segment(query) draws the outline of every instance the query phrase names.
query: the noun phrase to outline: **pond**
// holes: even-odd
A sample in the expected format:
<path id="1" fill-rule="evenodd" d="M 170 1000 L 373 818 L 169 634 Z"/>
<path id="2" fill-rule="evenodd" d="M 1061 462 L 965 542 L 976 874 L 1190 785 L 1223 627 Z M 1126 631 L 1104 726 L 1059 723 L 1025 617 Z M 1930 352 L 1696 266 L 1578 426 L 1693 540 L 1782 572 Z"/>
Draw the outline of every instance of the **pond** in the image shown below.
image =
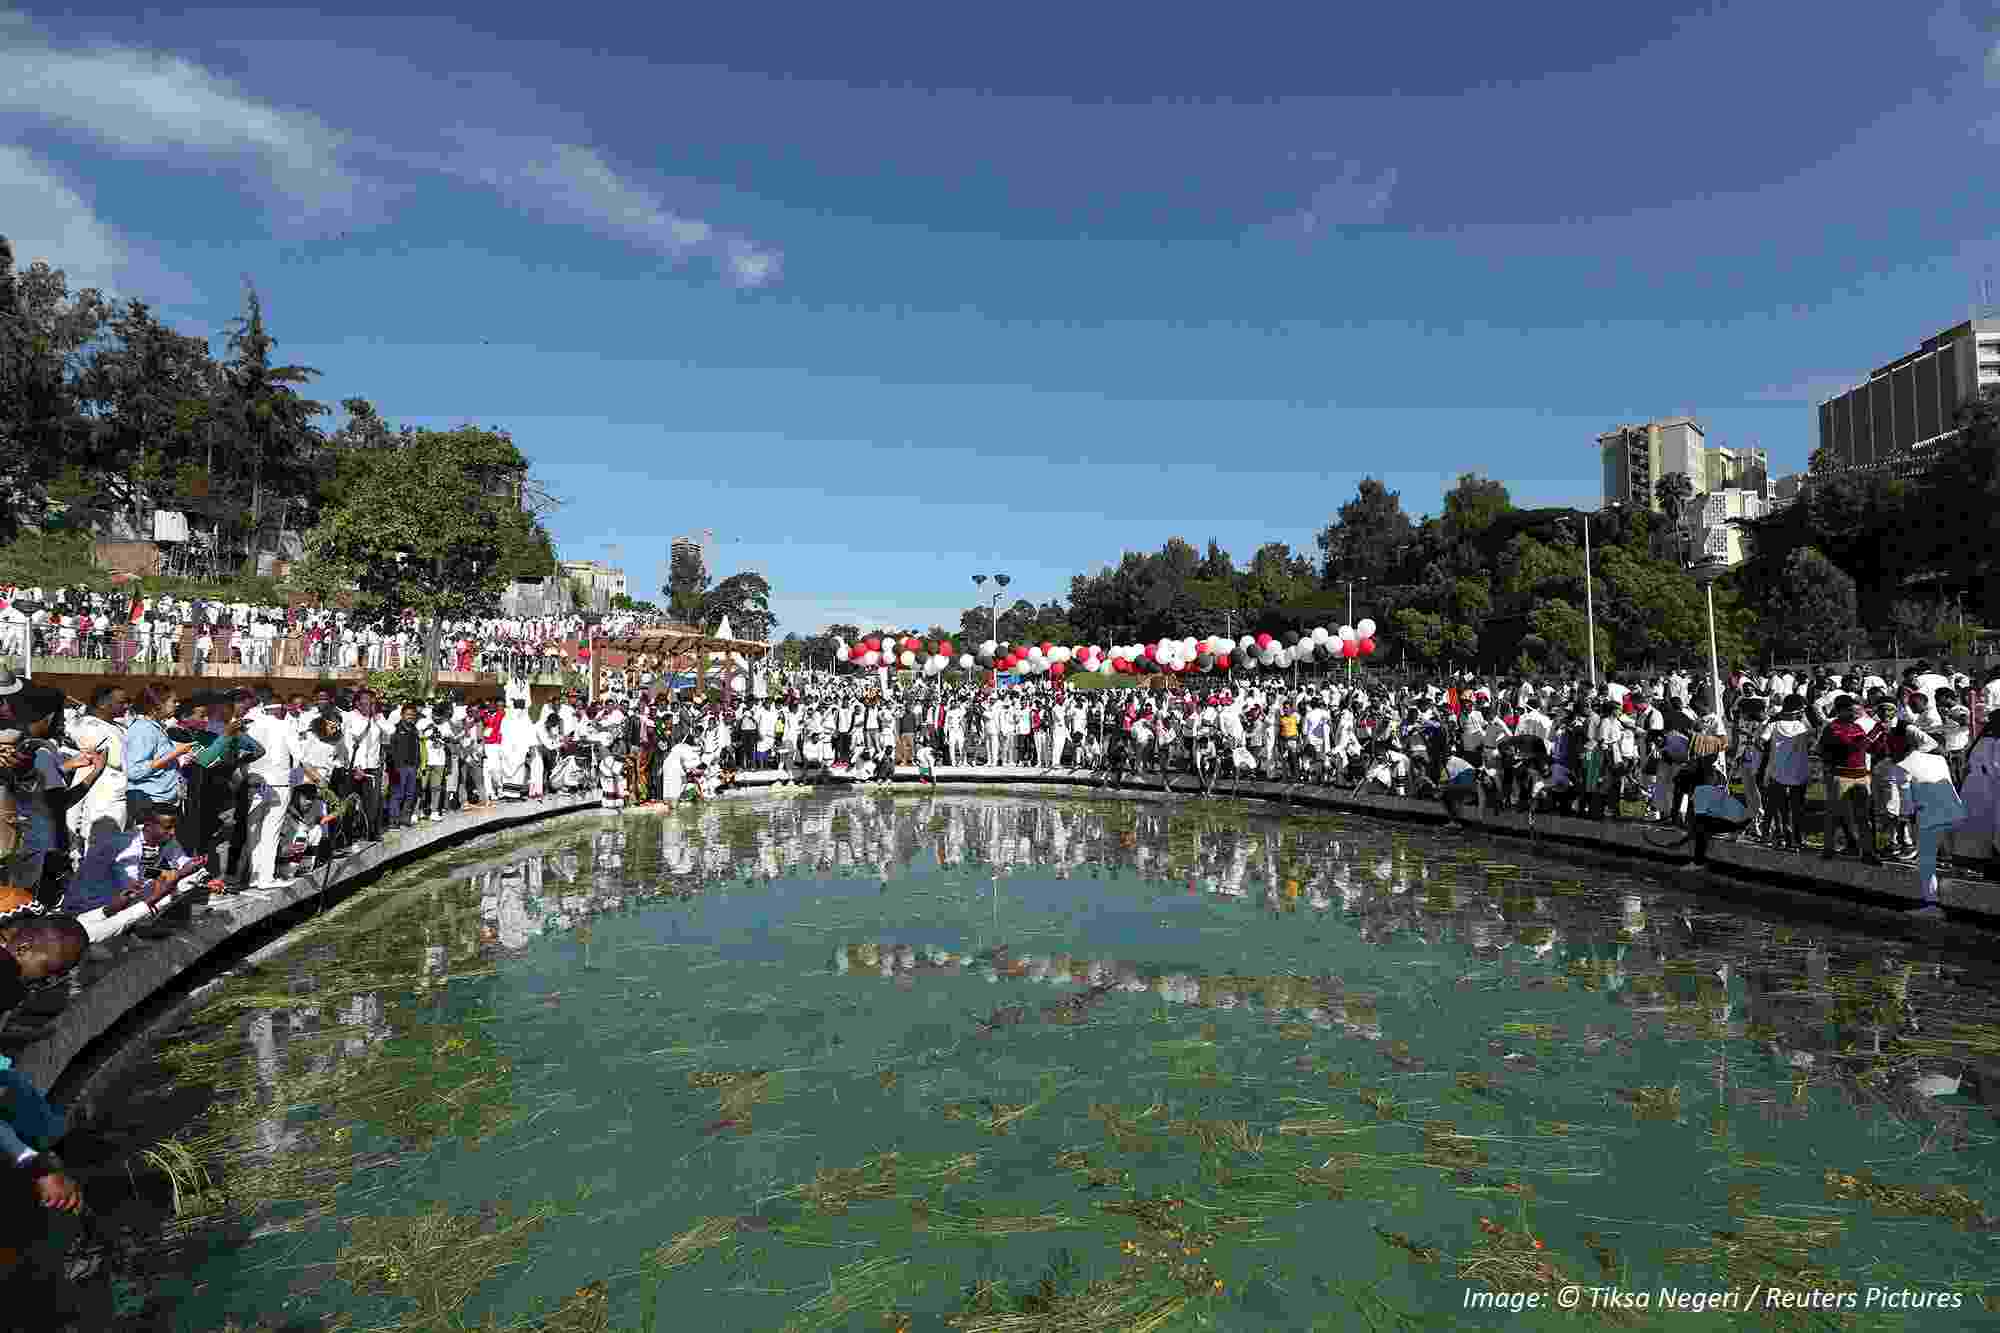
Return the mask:
<path id="1" fill-rule="evenodd" d="M 134 1197 L 104 1213 L 86 1278 L 111 1293 L 123 1328 L 594 1329 L 1228 1330 L 1540 1326 L 1486 1303 L 1580 1289 L 1598 1324 L 1693 1329 L 1737 1317 L 1660 1313 L 1659 1291 L 1817 1290 L 1851 1298 L 1858 1327 L 1908 1317 L 1977 1323 L 1999 1306 L 1995 1124 L 1965 1070 L 2000 1053 L 1992 967 L 1980 958 L 1687 896 L 1660 875 L 1553 860 L 1452 830 L 1410 830 L 1356 816 L 1287 816 L 1225 801 L 1127 802 L 966 794 L 767 796 L 653 817 L 590 817 L 465 866 L 420 866 L 301 931 L 293 948 L 221 985 L 108 1099 L 105 1133 L 126 1136 Z M 1956 1304 L 1940 1315 L 1881 1314 L 1905 1290 Z M 1831 1327 L 1826 1309 L 1765 1308 L 1777 1327 Z M 1652 1310 L 1608 1305 L 1612 1288 L 1649 1294 Z"/>

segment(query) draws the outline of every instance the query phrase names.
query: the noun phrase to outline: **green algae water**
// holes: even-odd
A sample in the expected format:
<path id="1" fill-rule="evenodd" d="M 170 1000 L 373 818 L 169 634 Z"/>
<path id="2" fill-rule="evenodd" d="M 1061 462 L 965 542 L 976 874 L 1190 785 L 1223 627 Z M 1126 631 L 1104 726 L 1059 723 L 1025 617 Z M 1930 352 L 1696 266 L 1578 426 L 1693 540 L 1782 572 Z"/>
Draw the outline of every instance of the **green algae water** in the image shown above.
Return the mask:
<path id="1" fill-rule="evenodd" d="M 660 816 L 590 817 L 467 865 L 411 870 L 302 931 L 293 948 L 221 985 L 105 1104 L 142 1138 L 124 1163 L 160 1206 L 143 1244 L 108 1245 L 89 1280 L 112 1285 L 125 1328 L 649 1330 L 1221 1330 L 1498 1327 L 1964 1327 L 2000 1309 L 1995 1132 L 1976 1074 L 2000 1057 L 1993 979 L 1985 962 L 1821 923 L 1767 916 L 1676 891 L 1671 878 L 1537 858 L 1517 844 L 1246 805 L 870 794 L 766 796 Z M 1721 1310 L 1661 1311 L 1666 1298 Z"/>

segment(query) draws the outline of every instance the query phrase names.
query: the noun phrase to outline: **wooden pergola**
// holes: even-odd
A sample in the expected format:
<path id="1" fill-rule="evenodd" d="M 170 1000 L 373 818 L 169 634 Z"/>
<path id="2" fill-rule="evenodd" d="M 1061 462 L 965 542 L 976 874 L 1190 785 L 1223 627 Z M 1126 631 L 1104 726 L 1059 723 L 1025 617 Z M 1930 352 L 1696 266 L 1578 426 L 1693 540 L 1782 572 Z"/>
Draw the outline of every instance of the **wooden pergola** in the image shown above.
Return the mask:
<path id="1" fill-rule="evenodd" d="M 698 689 L 710 654 L 739 654 L 753 661 L 763 659 L 771 650 L 770 643 L 709 635 L 691 626 L 677 625 L 643 626 L 627 634 L 612 638 L 593 638 L 591 664 L 593 687 L 598 684 L 605 653 L 621 653 L 628 663 L 641 656 L 657 658 L 661 671 L 670 677 L 676 673 L 681 658 L 692 658 L 692 667 L 697 673 Z"/>

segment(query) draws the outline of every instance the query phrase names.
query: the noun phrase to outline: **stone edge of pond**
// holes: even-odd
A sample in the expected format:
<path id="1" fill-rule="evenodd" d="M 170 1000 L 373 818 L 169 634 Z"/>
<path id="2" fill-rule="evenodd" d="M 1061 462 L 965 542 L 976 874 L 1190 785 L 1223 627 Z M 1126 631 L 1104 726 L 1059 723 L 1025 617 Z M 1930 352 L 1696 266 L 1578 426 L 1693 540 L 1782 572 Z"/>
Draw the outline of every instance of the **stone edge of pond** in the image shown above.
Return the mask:
<path id="1" fill-rule="evenodd" d="M 1436 801 L 1356 792 L 1348 789 L 1248 781 L 1218 784 L 1212 794 L 1320 810 L 1353 811 L 1436 824 L 1455 823 L 1463 828 L 1692 868 L 1691 843 L 1670 844 L 1674 831 L 1659 825 L 1497 812 L 1479 814 L 1467 806 L 1456 819 Z M 1898 912 L 1921 905 L 1914 862 L 1869 866 L 1852 859 L 1820 860 L 1815 853 L 1793 854 L 1755 844 L 1710 841 L 1707 869 L 1711 875 L 1776 886 L 1830 903 L 1877 905 Z M 1082 771 L 999 766 L 995 768 L 938 768 L 932 773 L 939 786 L 1058 787 L 1101 796 L 1190 798 L 1203 795 L 1191 778 L 1179 777 L 1171 788 L 1160 787 L 1157 778 L 1111 787 Z M 2000 929 L 2000 883 L 1940 876 L 1940 898 L 1947 910 L 1979 920 L 1965 923 Z M 899 767 L 887 791 L 929 790 L 913 767 Z M 762 789 L 775 782 L 773 774 L 743 774 L 740 783 Z M 836 775 L 832 785 L 861 785 Z"/>
<path id="2" fill-rule="evenodd" d="M 48 1020 L 48 1032 L 13 1053 L 14 1064 L 40 1088 L 51 1088 L 90 1045 L 225 943 L 281 913 L 473 835 L 504 830 L 602 807 L 595 797 L 551 800 L 463 815 L 404 831 L 394 844 L 378 844 L 344 860 L 322 884 L 305 880 L 269 900 L 247 898 L 203 909 L 162 939 L 127 937 L 111 946 L 119 954 L 111 963 L 86 962 L 86 983 L 62 1011 Z M 1496 812 L 1467 814 L 1455 821 L 1436 802 L 1346 790 L 1251 781 L 1217 786 L 1214 795 L 1317 810 L 1350 811 L 1435 824 L 1456 822 L 1463 828 L 1687 866 L 1689 853 L 1648 839 L 1664 832 L 1658 826 L 1594 821 Z M 1821 861 L 1752 844 L 1711 843 L 1712 873 L 1772 885 L 1828 902 L 1867 900 L 1890 906 L 1919 903 L 1914 866 L 1869 867 L 1850 860 Z M 1202 795 L 1190 778 L 1167 789 L 1150 782 L 1111 787 L 1080 771 L 1003 767 L 934 769 L 937 786 L 1059 789 L 1075 794 L 1136 799 Z M 2000 884 L 1943 877 L 1939 893 L 1948 909 L 1979 918 L 1982 927 L 2000 926 Z M 742 774 L 730 797 L 767 793 L 780 784 L 775 773 Z M 933 790 L 908 766 L 881 790 L 903 794 Z M 862 785 L 843 776 L 796 789 L 803 792 Z"/>
<path id="3" fill-rule="evenodd" d="M 79 1055 L 128 1016 L 228 942 L 280 914 L 476 835 L 508 830 L 569 813 L 601 808 L 594 794 L 587 799 L 548 799 L 455 816 L 400 831 L 394 841 L 371 845 L 332 865 L 323 881 L 307 876 L 268 899 L 234 895 L 195 910 L 159 938 L 149 939 L 130 934 L 100 946 L 112 955 L 108 960 L 91 956 L 82 966 L 83 985 L 60 1012 L 46 1019 L 47 1032 L 9 1052 L 15 1067 L 45 1091 L 55 1086 Z M 39 1019 L 18 1012 L 10 1025 L 33 1026 Z"/>

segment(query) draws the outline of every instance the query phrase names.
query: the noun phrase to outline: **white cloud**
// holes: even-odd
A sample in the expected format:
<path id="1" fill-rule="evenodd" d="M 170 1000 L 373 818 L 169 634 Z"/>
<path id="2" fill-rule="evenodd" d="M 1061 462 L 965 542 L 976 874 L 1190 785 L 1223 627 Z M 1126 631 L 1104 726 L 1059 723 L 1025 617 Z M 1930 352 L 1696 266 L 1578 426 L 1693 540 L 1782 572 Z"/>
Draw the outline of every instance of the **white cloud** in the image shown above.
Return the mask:
<path id="1" fill-rule="evenodd" d="M 1394 166 L 1371 175 L 1362 163 L 1348 158 L 1338 177 L 1318 183 L 1303 207 L 1256 228 L 1259 232 L 1296 239 L 1312 239 L 1340 226 L 1380 224 L 1386 220 L 1400 174 Z M 1336 154 L 1315 152 L 1305 156 L 1319 164 L 1342 161 Z"/>
<path id="2" fill-rule="evenodd" d="M 483 184 L 534 217 L 584 226 L 677 261 L 705 257 L 736 285 L 756 288 L 777 280 L 783 266 L 779 252 L 670 208 L 662 195 L 623 173 L 591 147 L 545 139 L 456 131 L 459 152 L 442 154 L 359 140 L 309 113 L 276 107 L 197 64 L 173 55 L 113 46 L 59 48 L 47 43 L 23 17 L 0 9 L 0 134 L 13 124 L 55 128 L 124 151 L 249 158 L 260 164 L 281 225 L 364 226 L 387 218 L 386 203 L 400 191 L 372 168 L 373 160 Z M 128 260 L 117 237 L 66 183 L 48 197 L 9 206 L 3 218 L 11 235 L 25 230 L 18 219 L 32 215 L 51 241 L 65 237 L 62 267 L 74 273 L 114 271 Z M 9 163 L 10 181 L 49 169 L 18 153 Z"/>
<path id="3" fill-rule="evenodd" d="M 0 217 L 6 218 L 6 234 L 13 247 L 16 266 L 22 270 L 39 260 L 66 273 L 72 290 L 82 286 L 113 287 L 131 259 L 128 247 L 113 229 L 99 219 L 91 206 L 59 172 L 18 147 L 0 145 Z"/>
<path id="4" fill-rule="evenodd" d="M 734 284 L 756 288 L 776 280 L 782 269 L 782 256 L 776 251 L 673 210 L 659 194 L 621 172 L 596 151 L 583 146 L 460 131 L 455 135 L 463 151 L 450 158 L 422 158 L 424 164 L 490 187 L 518 206 L 544 219 L 586 226 L 679 261 L 701 256 L 713 260 Z"/>
<path id="5" fill-rule="evenodd" d="M 252 97 L 211 72 L 180 58 L 127 48 L 103 46 L 66 49 L 11 38 L 0 54 L 0 110 L 73 130 L 119 148 L 135 150 L 192 150 L 212 154 L 251 154 L 263 161 L 273 182 L 289 200 L 313 212 L 349 208 L 362 183 L 339 162 L 344 138 L 311 114 L 278 108 Z"/>
<path id="6" fill-rule="evenodd" d="M 138 297 L 174 319 L 183 332 L 198 332 L 178 306 L 198 300 L 198 289 L 182 274 L 163 265 L 152 255 L 134 249 L 116 228 L 103 220 L 65 172 L 18 147 L 0 144 L 0 223 L 13 249 L 17 271 L 40 261 L 64 273 L 69 291 L 93 286 L 110 298 Z"/>

